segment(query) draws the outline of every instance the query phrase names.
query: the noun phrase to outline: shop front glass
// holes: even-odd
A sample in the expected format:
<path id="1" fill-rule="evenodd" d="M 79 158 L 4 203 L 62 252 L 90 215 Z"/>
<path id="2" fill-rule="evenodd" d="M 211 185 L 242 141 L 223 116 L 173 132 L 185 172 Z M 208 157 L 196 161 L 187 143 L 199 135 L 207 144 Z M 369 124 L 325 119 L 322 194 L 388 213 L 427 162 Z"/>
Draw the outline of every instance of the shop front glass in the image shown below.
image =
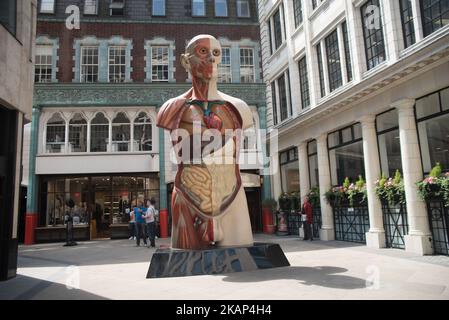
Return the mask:
<path id="1" fill-rule="evenodd" d="M 378 138 L 379 153 L 380 157 L 382 173 L 387 177 L 394 177 L 396 170 L 402 171 L 400 142 L 398 116 L 397 109 L 394 109 L 378 115 L 376 118 L 376 126 Z"/>
<path id="2" fill-rule="evenodd" d="M 424 173 L 429 173 L 435 164 L 440 163 L 445 171 L 449 171 L 449 87 L 440 91 L 417 100 L 415 107 L 420 146 Z"/>
<path id="3" fill-rule="evenodd" d="M 347 176 L 351 182 L 356 182 L 360 174 L 363 178 L 365 176 L 364 159 L 362 135 L 360 122 L 351 126 L 332 133 L 328 135 L 328 142 L 332 183 L 334 185 L 342 185 Z"/>
<path id="4" fill-rule="evenodd" d="M 66 212 L 71 212 L 74 218 L 74 224 L 87 224 L 94 220 L 98 231 L 102 231 L 107 230 L 110 224 L 127 224 L 129 221 L 129 213 L 133 206 L 148 199 L 154 198 L 157 202 L 159 198 L 159 178 L 154 174 L 143 176 L 131 176 L 127 175 L 119 176 L 66 177 L 44 177 L 41 186 L 42 193 L 40 207 L 40 213 L 46 217 L 41 217 L 40 222 L 41 226 L 60 226 L 64 224 L 64 216 Z M 71 210 L 69 204 L 73 201 L 74 206 Z"/>
<path id="5" fill-rule="evenodd" d="M 281 171 L 282 191 L 287 193 L 299 191 L 299 170 L 298 153 L 297 148 L 293 148 L 286 151 L 280 153 L 280 165 Z"/>
<path id="6" fill-rule="evenodd" d="M 309 142 L 307 146 L 308 154 L 309 176 L 310 174 L 310 187 L 313 188 L 319 186 L 318 163 L 317 148 L 317 144 L 316 140 L 314 140 Z"/>

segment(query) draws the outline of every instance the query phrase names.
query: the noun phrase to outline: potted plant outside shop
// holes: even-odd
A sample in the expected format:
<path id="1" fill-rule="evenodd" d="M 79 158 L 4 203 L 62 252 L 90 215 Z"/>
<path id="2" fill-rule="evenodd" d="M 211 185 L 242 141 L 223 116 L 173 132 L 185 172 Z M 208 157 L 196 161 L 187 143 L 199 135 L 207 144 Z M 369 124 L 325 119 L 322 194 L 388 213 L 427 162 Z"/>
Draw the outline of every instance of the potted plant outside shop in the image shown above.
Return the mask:
<path id="1" fill-rule="evenodd" d="M 313 187 L 310 191 L 307 196 L 312 207 L 315 208 L 320 207 L 320 192 L 319 187 Z"/>
<path id="2" fill-rule="evenodd" d="M 389 206 L 404 205 L 406 201 L 405 197 L 405 193 L 404 184 L 401 174 L 398 169 L 395 174 L 394 178 L 386 178 L 384 174 L 382 174 L 381 178 L 375 182 L 375 191 L 377 196 L 381 201 Z"/>
<path id="3" fill-rule="evenodd" d="M 279 205 L 280 211 L 290 211 L 291 209 L 291 199 L 289 194 L 285 192 L 281 194 L 279 198 Z"/>
<path id="4" fill-rule="evenodd" d="M 300 193 L 298 192 L 293 192 L 291 193 L 290 194 L 290 207 L 291 213 L 298 213 L 300 210 L 300 203 L 301 205 L 300 197 Z"/>
<path id="5" fill-rule="evenodd" d="M 334 187 L 325 194 L 327 200 L 330 205 L 335 206 L 348 206 L 350 207 L 364 205 L 366 201 L 366 183 L 361 175 L 355 183 L 351 183 L 347 176 L 342 186 L 338 186 Z"/>
<path id="6" fill-rule="evenodd" d="M 443 173 L 443 169 L 439 162 L 431 171 L 428 176 L 422 181 L 417 183 L 418 188 L 418 192 L 422 199 L 428 201 L 435 199 L 443 202 L 445 207 L 449 207 L 449 172 Z"/>

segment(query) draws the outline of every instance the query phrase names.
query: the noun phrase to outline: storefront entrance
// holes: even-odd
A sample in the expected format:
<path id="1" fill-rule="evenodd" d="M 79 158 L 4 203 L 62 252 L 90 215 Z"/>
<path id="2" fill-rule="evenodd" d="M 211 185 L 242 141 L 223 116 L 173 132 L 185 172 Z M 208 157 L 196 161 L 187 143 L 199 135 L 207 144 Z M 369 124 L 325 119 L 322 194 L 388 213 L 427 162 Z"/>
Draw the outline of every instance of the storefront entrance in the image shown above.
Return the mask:
<path id="1" fill-rule="evenodd" d="M 74 221 L 75 228 L 78 232 L 80 240 L 114 238 L 128 238 L 129 213 L 133 206 L 147 199 L 155 198 L 158 203 L 159 195 L 159 179 L 156 173 L 151 174 L 90 176 L 84 177 L 62 177 L 46 176 L 41 178 L 41 193 L 39 226 L 36 230 L 36 242 L 64 241 L 64 215 L 71 211 Z M 76 206 L 71 210 L 68 204 L 71 199 Z"/>

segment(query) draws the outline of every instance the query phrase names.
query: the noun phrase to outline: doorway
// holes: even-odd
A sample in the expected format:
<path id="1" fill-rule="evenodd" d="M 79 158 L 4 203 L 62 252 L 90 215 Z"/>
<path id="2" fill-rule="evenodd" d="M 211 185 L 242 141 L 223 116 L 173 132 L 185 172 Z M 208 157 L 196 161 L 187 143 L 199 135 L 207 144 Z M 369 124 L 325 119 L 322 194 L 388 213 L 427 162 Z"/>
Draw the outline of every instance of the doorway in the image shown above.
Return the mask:
<path id="1" fill-rule="evenodd" d="M 245 193 L 246 195 L 249 212 L 252 230 L 253 233 L 258 233 L 262 232 L 262 226 L 261 203 L 261 195 L 260 188 L 245 188 Z"/>

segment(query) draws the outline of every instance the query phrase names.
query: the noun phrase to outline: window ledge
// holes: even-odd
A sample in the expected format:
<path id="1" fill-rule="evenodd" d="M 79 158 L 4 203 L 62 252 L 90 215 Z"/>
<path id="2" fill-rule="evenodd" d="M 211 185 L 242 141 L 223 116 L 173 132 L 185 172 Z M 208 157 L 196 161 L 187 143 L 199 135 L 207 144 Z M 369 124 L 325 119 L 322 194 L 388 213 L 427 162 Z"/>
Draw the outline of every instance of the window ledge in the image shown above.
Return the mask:
<path id="1" fill-rule="evenodd" d="M 385 69 L 389 66 L 388 61 L 389 60 L 385 60 L 385 61 L 379 64 L 373 68 L 369 70 L 362 73 L 362 80 L 366 80 L 366 79 L 371 77 L 379 72 L 380 72 Z"/>
<path id="2" fill-rule="evenodd" d="M 304 28 L 304 22 L 302 22 L 294 31 L 290 38 L 292 39 L 296 37 Z"/>
<path id="3" fill-rule="evenodd" d="M 329 7 L 329 0 L 324 0 L 313 10 L 309 17 L 309 20 L 313 20 L 314 19 L 323 11 L 327 8 Z"/>
<path id="4" fill-rule="evenodd" d="M 271 62 L 275 57 L 279 56 L 281 51 L 287 46 L 287 42 L 285 40 L 276 51 L 268 58 L 268 62 Z"/>

